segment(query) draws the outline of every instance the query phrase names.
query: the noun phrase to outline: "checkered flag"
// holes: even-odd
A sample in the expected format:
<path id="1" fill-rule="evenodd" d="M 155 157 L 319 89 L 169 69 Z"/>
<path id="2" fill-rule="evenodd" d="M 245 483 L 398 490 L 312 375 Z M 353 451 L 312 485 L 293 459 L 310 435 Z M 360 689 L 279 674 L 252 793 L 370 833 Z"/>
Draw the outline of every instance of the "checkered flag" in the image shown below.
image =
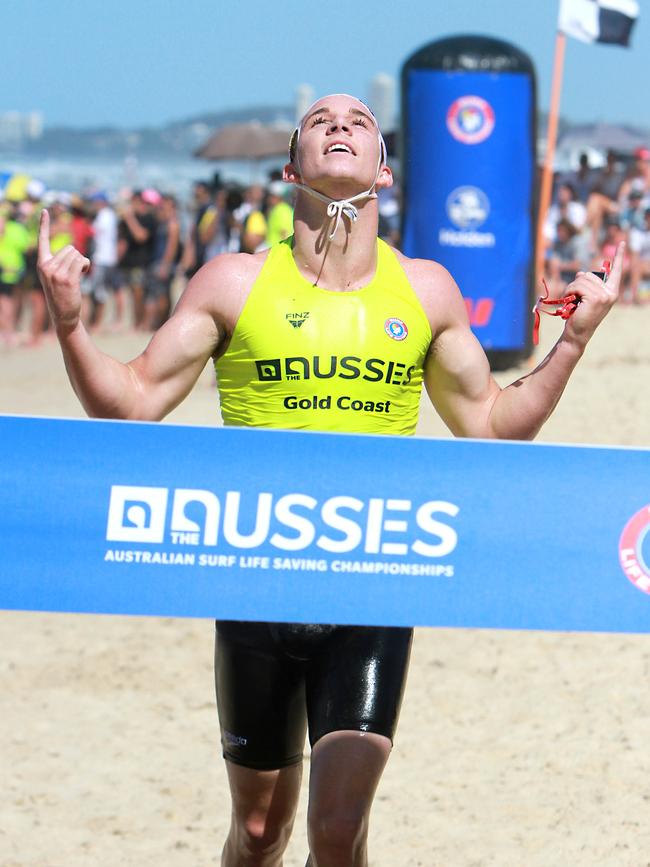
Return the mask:
<path id="1" fill-rule="evenodd" d="M 587 43 L 596 42 L 628 46 L 632 29 L 639 12 L 639 3 L 635 0 L 560 0 L 558 29 L 565 34 Z"/>

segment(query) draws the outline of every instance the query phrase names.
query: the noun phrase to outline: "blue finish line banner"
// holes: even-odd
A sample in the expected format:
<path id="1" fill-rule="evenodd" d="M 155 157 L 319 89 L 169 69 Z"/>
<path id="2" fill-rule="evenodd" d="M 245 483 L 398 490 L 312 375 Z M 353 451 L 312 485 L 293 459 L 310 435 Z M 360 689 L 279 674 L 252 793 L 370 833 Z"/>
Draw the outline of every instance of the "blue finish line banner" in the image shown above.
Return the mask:
<path id="1" fill-rule="evenodd" d="M 127 422 L 53 420 L 0 416 L 0 527 L 1 549 L 0 608 L 14 609 L 351 624 L 414 625 L 629 632 L 650 632 L 650 450 L 189 427 Z"/>

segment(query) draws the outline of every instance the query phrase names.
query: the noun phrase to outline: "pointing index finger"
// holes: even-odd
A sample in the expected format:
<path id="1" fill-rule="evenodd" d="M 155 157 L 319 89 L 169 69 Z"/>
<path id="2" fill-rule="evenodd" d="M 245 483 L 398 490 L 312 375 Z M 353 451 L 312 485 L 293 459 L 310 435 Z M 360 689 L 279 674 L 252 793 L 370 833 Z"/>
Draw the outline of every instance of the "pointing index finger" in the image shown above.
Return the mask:
<path id="1" fill-rule="evenodd" d="M 38 241 L 38 260 L 41 265 L 51 258 L 50 239 L 49 235 L 50 231 L 50 221 L 48 209 L 42 208 L 40 217 Z"/>
<path id="2" fill-rule="evenodd" d="M 620 242 L 617 247 L 615 257 L 609 277 L 607 281 L 607 285 L 614 289 L 618 293 L 622 276 L 624 256 L 626 247 L 625 242 Z"/>

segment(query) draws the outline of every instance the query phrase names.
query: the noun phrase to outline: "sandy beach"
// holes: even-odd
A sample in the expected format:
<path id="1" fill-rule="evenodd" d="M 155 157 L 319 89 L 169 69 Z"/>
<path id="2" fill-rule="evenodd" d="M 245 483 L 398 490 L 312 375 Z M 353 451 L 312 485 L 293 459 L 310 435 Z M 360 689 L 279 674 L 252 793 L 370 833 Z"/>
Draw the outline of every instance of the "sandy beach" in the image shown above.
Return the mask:
<path id="1" fill-rule="evenodd" d="M 603 867 L 649 867 L 650 858 L 650 644 L 647 636 L 418 629 L 396 745 L 376 799 L 369 838 L 372 867 Z M 0 808 L 0 867 L 191 867 L 217 864 L 229 820 L 229 800 L 219 742 L 212 676 L 213 627 L 210 621 L 0 612 L 2 643 L 1 775 L 4 782 Z M 650 443 L 650 307 L 617 306 L 593 339 L 554 415 L 538 439 L 542 441 L 648 447 Z M 48 341 L 38 348 L 0 348 L 0 413 L 81 418 L 83 413 L 69 385 L 56 343 Z M 189 399 L 167 419 L 176 424 L 218 424 L 217 399 L 212 370 L 207 368 Z M 285 866 L 303 867 L 307 852 L 305 826 L 308 755 L 301 803 Z M 105 335 L 98 339 L 103 349 L 124 360 L 138 353 L 147 339 L 140 335 Z M 419 435 L 449 436 L 431 408 L 423 403 Z M 559 333 L 560 322 L 544 318 L 539 359 Z M 528 370 L 528 366 L 497 375 L 503 385 Z"/>

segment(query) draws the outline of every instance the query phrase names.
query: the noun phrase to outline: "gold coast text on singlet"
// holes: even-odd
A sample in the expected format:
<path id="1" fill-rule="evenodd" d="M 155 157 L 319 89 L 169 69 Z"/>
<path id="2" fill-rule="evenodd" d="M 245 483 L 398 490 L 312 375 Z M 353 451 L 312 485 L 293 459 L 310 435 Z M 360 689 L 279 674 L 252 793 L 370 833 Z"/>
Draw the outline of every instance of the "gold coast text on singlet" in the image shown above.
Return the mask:
<path id="1" fill-rule="evenodd" d="M 362 433 L 413 434 L 417 422 L 424 362 L 431 340 L 431 330 L 425 314 L 395 254 L 386 243 L 378 240 L 376 273 L 370 282 L 361 289 L 347 292 L 329 291 L 311 284 L 300 273 L 294 261 L 290 239 L 271 248 L 261 272 L 251 290 L 226 352 L 215 364 L 224 424 L 229 425 Z"/>

